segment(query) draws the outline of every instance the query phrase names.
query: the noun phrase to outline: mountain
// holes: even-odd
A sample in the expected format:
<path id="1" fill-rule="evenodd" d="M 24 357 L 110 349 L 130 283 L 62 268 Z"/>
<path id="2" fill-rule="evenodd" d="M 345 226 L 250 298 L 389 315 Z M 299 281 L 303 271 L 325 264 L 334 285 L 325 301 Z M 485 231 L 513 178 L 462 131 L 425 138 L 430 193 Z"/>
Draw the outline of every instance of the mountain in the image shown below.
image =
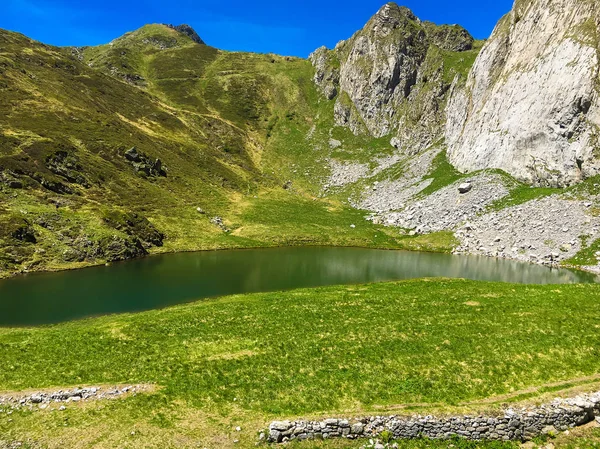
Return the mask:
<path id="1" fill-rule="evenodd" d="M 41 44 L 16 33 L 0 30 L 0 277 L 22 270 L 40 270 L 80 266 L 130 258 L 154 252 L 308 243 L 370 244 L 360 232 L 350 233 L 350 225 L 361 215 L 333 200 L 314 202 L 320 188 L 313 180 L 321 169 L 313 153 L 303 154 L 305 137 L 318 116 L 319 100 L 309 61 L 291 57 L 224 52 L 200 43 L 196 33 L 185 27 L 148 25 L 100 47 L 59 48 Z M 306 217 L 294 224 L 283 223 L 286 215 Z"/>
<path id="2" fill-rule="evenodd" d="M 385 136 L 394 136 L 394 146 L 412 154 L 428 147 L 443 136 L 444 112 L 450 86 L 456 77 L 465 79 L 481 45 L 461 26 L 438 26 L 429 22 L 421 22 L 410 10 L 389 2 L 381 8 L 363 29 L 346 41 L 341 41 L 332 51 L 322 47 L 309 56 L 316 70 L 315 81 L 327 98 L 335 103 L 335 124 L 348 127 L 356 134 L 367 134 L 377 138 Z"/>
<path id="3" fill-rule="evenodd" d="M 326 101 L 334 103 L 334 124 L 351 129 L 353 133 L 389 141 L 398 150 L 391 155 L 370 153 L 369 164 L 336 161 L 327 188 L 346 197 L 353 206 L 370 211 L 368 218 L 374 222 L 398 227 L 414 235 L 450 232 L 456 239 L 453 252 L 522 260 L 533 263 L 574 265 L 600 272 L 600 223 L 597 212 L 599 203 L 598 90 L 598 3 L 585 0 L 517 0 L 511 12 L 501 20 L 486 43 L 476 42 L 459 26 L 438 26 L 421 21 L 408 10 L 391 3 L 383 6 L 364 28 L 332 50 L 321 48 L 310 56 L 315 69 L 315 81 Z"/>
<path id="4" fill-rule="evenodd" d="M 599 45 L 598 36 L 600 11 L 598 2 L 571 0 L 517 0 L 512 11 L 500 21 L 476 62 L 465 86 L 455 86 L 447 111 L 446 139 L 450 161 L 463 172 L 486 168 L 499 168 L 530 184 L 544 186 L 569 186 L 600 172 L 600 154 Z"/>
<path id="5" fill-rule="evenodd" d="M 335 102 L 335 124 L 350 127 L 354 133 L 391 138 L 394 146 L 408 154 L 416 154 L 444 138 L 450 163 L 463 172 L 494 168 L 506 171 L 521 181 L 538 186 L 563 187 L 575 184 L 599 173 L 600 165 L 598 89 L 599 84 L 598 3 L 578 0 L 545 1 L 516 1 L 512 11 L 501 19 L 487 43 L 476 42 L 461 26 L 439 26 L 421 21 L 410 11 L 393 3 L 385 4 L 363 29 L 331 50 L 320 48 L 310 58 L 316 70 L 315 81 L 327 99 Z"/>
<path id="6" fill-rule="evenodd" d="M 283 245 L 352 245 L 431 250 L 501 257 L 538 263 L 584 266 L 600 272 L 598 145 L 598 5 L 586 0 L 519 0 L 486 42 L 476 41 L 463 27 L 423 22 L 406 8 L 388 2 L 361 29 L 333 49 L 319 48 L 307 60 L 284 56 L 221 51 L 206 44 L 192 27 L 152 24 L 97 47 L 56 48 L 8 31 L 0 31 L 0 264 L 0 277 L 24 271 L 79 267 L 163 252 Z"/>

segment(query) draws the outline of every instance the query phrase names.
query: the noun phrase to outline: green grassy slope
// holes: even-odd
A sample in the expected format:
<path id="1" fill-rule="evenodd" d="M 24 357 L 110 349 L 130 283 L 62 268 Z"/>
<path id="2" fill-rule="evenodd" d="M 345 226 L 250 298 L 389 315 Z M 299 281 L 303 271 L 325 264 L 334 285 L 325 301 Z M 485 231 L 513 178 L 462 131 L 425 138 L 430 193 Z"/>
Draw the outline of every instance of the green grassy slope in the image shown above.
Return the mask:
<path id="1" fill-rule="evenodd" d="M 438 249 L 436 245 L 397 241 L 398 232 L 365 224 L 359 211 L 350 211 L 342 194 L 321 199 L 321 186 L 329 173 L 329 159 L 373 164 L 373 158 L 393 153 L 389 140 L 354 135 L 347 129 L 333 126 L 333 103 L 322 98 L 312 81 L 314 71 L 309 61 L 282 56 L 224 52 L 192 41 L 188 36 L 163 25 L 147 25 L 104 46 L 80 49 L 48 47 L 15 33 L 0 30 L 0 249 L 0 277 L 19 271 L 76 267 L 139 256 L 154 252 L 297 244 L 328 244 Z M 343 143 L 337 149 L 328 145 L 331 137 Z M 360 230 L 350 233 L 350 224 L 360 224 Z M 213 217 L 222 217 L 223 226 L 216 224 Z"/>
<path id="2" fill-rule="evenodd" d="M 315 202 L 320 180 L 328 171 L 304 139 L 323 106 L 311 81 L 312 71 L 309 61 L 278 56 L 223 52 L 191 41 L 188 37 L 162 25 L 149 25 L 106 46 L 86 49 L 59 49 L 40 44 L 15 33 L 0 31 L 0 242 L 0 277 L 22 269 L 30 270 L 72 267 L 131 257 L 149 252 L 306 243 L 372 245 L 370 234 L 390 232 L 376 229 L 348 238 L 340 235 L 338 225 L 348 229 L 358 214 L 335 202 Z M 282 220 L 277 221 L 277 207 L 287 207 L 292 217 L 308 211 L 313 223 L 281 231 Z M 251 211 L 255 207 L 274 217 L 269 226 L 260 226 L 263 219 Z M 210 220 L 219 215 L 234 232 L 229 234 Z M 137 165 L 124 156 L 134 146 L 141 157 Z M 152 168 L 157 158 L 161 161 L 165 177 Z M 146 239 L 147 234 L 164 235 L 164 239 Z M 265 205 L 265 199 L 274 201 L 272 206 Z"/>
<path id="3" fill-rule="evenodd" d="M 65 412 L 42 410 L 0 414 L 0 434 L 10 439 L 39 441 L 50 447 L 60 447 L 60 441 L 81 442 L 68 447 L 234 447 L 237 438 L 241 447 L 253 447 L 258 431 L 274 419 L 340 414 L 351 415 L 398 412 L 397 405 L 409 406 L 400 413 L 428 413 L 432 411 L 475 411 L 547 393 L 554 397 L 560 389 L 578 385 L 596 389 L 600 367 L 598 324 L 600 317 L 600 291 L 596 285 L 529 286 L 452 280 L 414 281 L 347 287 L 334 287 L 228 297 L 158 311 L 93 319 L 35 329 L 0 329 L 0 344 L 4 367 L 0 372 L 0 391 L 98 384 L 151 383 L 161 388 L 157 392 L 124 400 L 68 405 Z M 529 388 L 558 383 L 538 390 Z"/>

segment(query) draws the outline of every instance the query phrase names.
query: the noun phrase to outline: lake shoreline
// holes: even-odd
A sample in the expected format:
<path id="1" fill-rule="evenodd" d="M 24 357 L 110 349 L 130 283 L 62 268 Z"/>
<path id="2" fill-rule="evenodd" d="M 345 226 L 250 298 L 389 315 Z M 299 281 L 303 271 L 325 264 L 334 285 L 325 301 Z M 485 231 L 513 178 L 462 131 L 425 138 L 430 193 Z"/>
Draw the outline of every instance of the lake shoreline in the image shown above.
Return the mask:
<path id="1" fill-rule="evenodd" d="M 163 253 L 161 257 L 148 257 L 78 270 L 64 270 L 60 272 L 39 272 L 0 281 L 0 326 L 5 327 L 53 324 L 94 316 L 141 312 L 214 297 L 313 288 L 335 285 L 359 285 L 417 279 L 465 279 L 480 282 L 492 282 L 517 285 L 558 285 L 598 283 L 597 277 L 584 272 L 487 257 L 373 248 L 309 246 L 250 249 L 246 248 L 229 250 Z"/>
<path id="2" fill-rule="evenodd" d="M 15 271 L 0 272 L 0 281 L 30 274 L 54 273 L 80 270 L 102 266 L 111 266 L 110 265 L 140 260 L 162 255 L 215 252 L 226 251 L 241 251 L 263 249 L 306 248 L 342 248 L 373 249 L 389 251 L 398 251 L 417 252 L 439 254 L 452 254 L 451 252 L 445 251 L 439 251 L 425 248 L 417 250 L 413 250 L 400 247 L 395 248 L 387 246 L 345 245 L 310 244 L 296 245 L 278 245 L 226 247 L 221 247 L 202 249 L 178 250 L 172 250 L 161 251 L 160 247 L 157 251 L 153 251 L 143 256 L 123 260 L 106 262 L 90 262 L 70 263 L 64 266 L 48 267 L 41 269 L 31 269 Z M 565 269 L 600 275 L 600 268 L 591 266 L 565 265 L 554 265 L 550 266 L 546 264 L 529 261 L 524 261 L 517 259 L 496 257 L 470 253 L 468 254 L 456 254 L 461 256 L 484 257 L 488 259 L 511 261 L 538 266 L 542 266 L 553 269 Z"/>

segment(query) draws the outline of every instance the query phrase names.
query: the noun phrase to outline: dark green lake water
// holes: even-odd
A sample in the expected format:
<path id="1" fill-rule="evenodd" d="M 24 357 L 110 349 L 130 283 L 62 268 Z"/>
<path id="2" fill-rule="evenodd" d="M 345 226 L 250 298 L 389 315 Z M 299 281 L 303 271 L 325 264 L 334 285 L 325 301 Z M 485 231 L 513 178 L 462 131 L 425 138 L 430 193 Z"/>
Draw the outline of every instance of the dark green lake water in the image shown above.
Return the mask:
<path id="1" fill-rule="evenodd" d="M 426 253 L 349 248 L 332 248 L 310 247 L 187 253 L 157 256 L 105 266 L 54 273 L 28 274 L 0 282 L 0 326 L 28 326 L 61 322 L 90 316 L 146 310 L 163 307 L 209 297 L 241 293 L 276 291 L 296 288 L 343 284 L 355 284 L 428 277 L 442 277 L 535 284 L 586 283 L 596 281 L 595 275 L 562 269 L 552 269 L 540 266 L 489 258 Z"/>

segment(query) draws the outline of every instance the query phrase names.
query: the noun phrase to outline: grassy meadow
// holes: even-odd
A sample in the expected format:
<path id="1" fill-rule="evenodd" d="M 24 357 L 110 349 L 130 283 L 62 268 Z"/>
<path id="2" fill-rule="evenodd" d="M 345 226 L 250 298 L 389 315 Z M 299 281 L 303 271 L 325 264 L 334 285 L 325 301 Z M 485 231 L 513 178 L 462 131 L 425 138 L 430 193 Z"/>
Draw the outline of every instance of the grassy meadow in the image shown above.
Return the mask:
<path id="1" fill-rule="evenodd" d="M 351 416 L 390 413 L 442 413 L 493 410 L 506 403 L 553 396 L 568 388 L 590 389 L 599 386 L 600 356 L 600 289 L 595 285 L 532 286 L 482 283 L 459 280 L 418 280 L 402 282 L 233 296 L 132 315 L 109 316 L 32 329 L 0 329 L 0 347 L 3 368 L 0 372 L 0 392 L 72 386 L 147 383 L 156 386 L 154 392 L 125 399 L 69 404 L 66 410 L 37 410 L 0 413 L 0 433 L 4 439 L 37 442 L 44 447 L 140 447 L 251 447 L 257 442 L 258 434 L 273 419 L 335 415 Z M 348 442 L 308 443 L 297 447 L 350 447 Z M 414 442 L 405 447 L 422 447 L 423 442 Z"/>

